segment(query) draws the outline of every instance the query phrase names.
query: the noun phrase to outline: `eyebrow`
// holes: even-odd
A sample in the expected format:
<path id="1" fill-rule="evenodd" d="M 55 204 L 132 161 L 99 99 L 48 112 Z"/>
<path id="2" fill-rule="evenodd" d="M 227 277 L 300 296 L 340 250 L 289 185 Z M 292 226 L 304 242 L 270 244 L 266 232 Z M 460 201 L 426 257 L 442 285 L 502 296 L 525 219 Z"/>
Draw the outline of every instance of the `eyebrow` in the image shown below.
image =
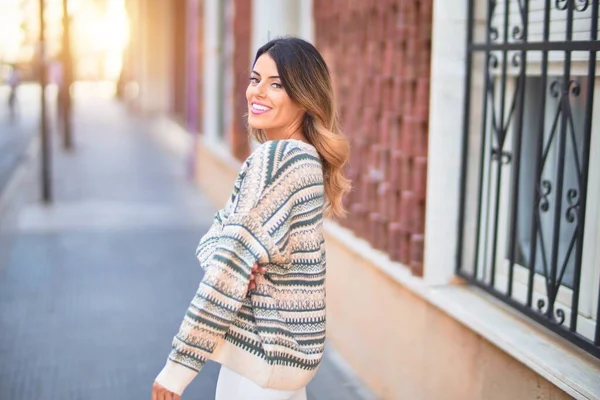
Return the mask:
<path id="1" fill-rule="evenodd" d="M 280 77 L 278 76 L 270 76 L 269 79 L 280 79 Z M 259 76 L 260 77 L 262 76 L 257 72 L 254 70 L 252 70 L 252 74 L 253 73 Z"/>

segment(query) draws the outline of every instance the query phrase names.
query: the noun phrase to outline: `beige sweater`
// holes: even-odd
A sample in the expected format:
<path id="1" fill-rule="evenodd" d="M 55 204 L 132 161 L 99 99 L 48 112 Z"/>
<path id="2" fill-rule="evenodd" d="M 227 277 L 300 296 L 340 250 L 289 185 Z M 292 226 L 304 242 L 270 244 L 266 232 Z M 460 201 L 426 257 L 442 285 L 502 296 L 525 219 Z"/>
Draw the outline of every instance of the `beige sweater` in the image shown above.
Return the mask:
<path id="1" fill-rule="evenodd" d="M 314 375 L 321 361 L 325 344 L 325 250 L 322 230 L 324 199 L 323 172 L 319 155 L 313 146 L 297 140 L 282 140 L 263 143 L 244 163 L 236 180 L 232 194 L 225 207 L 216 214 L 213 225 L 199 243 L 197 255 L 205 274 L 187 311 L 178 333 L 173 340 L 173 349 L 164 368 L 157 377 L 157 383 L 180 395 L 209 358 L 218 362 L 264 387 L 282 390 L 294 390 L 304 387 Z M 251 269 L 255 262 L 267 268 L 266 274 L 257 276 L 257 288 L 247 297 L 247 291 Z"/>

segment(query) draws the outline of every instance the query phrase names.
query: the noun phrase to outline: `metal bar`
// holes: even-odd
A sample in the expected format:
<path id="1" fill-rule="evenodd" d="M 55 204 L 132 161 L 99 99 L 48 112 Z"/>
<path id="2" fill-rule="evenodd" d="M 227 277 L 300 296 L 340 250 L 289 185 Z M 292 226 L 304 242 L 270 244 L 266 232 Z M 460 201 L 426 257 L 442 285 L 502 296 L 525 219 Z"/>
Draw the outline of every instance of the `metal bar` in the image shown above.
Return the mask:
<path id="1" fill-rule="evenodd" d="M 493 233 L 490 270 L 491 274 L 490 279 L 490 284 L 493 288 L 495 284 L 495 278 L 497 247 L 498 231 L 499 213 L 500 199 L 501 195 L 500 193 L 503 165 L 502 154 L 507 128 L 507 122 L 505 119 L 506 93 L 507 77 L 507 70 L 508 54 L 506 50 L 503 50 L 501 81 L 500 107 L 499 120 L 500 124 L 499 129 L 499 133 L 496 138 L 498 147 L 497 169 L 496 176 L 496 185 L 493 228 Z M 503 39 L 505 43 L 508 42 L 509 19 L 510 11 L 510 1 L 506 1 L 504 9 L 504 26 Z"/>
<path id="2" fill-rule="evenodd" d="M 517 232 L 518 216 L 519 209 L 518 204 L 519 192 L 521 152 L 524 111 L 526 84 L 527 51 L 521 52 L 521 67 L 519 79 L 517 87 L 520 90 L 519 95 L 519 113 L 513 140 L 514 151 L 513 158 L 513 174 L 512 178 L 513 184 L 512 195 L 510 243 L 509 244 L 509 269 L 507 294 L 510 298 L 512 295 L 515 258 L 515 248 Z M 523 39 L 526 43 L 528 36 L 528 23 L 529 1 L 524 1 L 524 8 L 523 13 L 524 17 L 523 24 Z"/>
<path id="3" fill-rule="evenodd" d="M 600 358 L 600 348 L 585 337 L 575 332 L 571 332 L 562 326 L 555 323 L 530 308 L 507 296 L 503 293 L 473 278 L 467 274 L 460 272 L 457 274 L 470 284 L 479 288 L 505 303 L 542 325 L 556 333 L 572 343 L 578 346 L 595 357 Z"/>
<path id="4" fill-rule="evenodd" d="M 479 154 L 480 154 L 478 187 L 477 214 L 477 222 L 475 240 L 474 269 L 474 276 L 477 277 L 479 264 L 479 243 L 481 235 L 482 218 L 481 217 L 482 213 L 483 193 L 484 186 L 485 158 L 486 138 L 487 114 L 488 108 L 487 97 L 490 83 L 487 68 L 489 67 L 485 67 L 483 72 L 484 76 L 484 100 L 482 104 L 483 109 L 482 114 L 481 133 L 482 131 L 480 149 Z M 489 57 L 489 52 L 486 52 L 486 64 Z"/>
<path id="5" fill-rule="evenodd" d="M 540 234 L 539 240 L 541 249 L 542 263 L 543 270 L 546 286 L 547 293 L 550 292 L 550 283 L 547 277 L 549 276 L 548 271 L 547 265 L 548 265 L 546 248 L 544 242 L 544 237 Z M 537 226 L 541 227 L 541 219 L 539 213 L 535 213 L 534 215 Z"/>
<path id="6" fill-rule="evenodd" d="M 530 240 L 531 245 L 530 252 L 530 261 L 528 279 L 527 302 L 527 307 L 531 308 L 532 304 L 533 289 L 536 261 L 537 244 L 538 226 L 537 221 L 539 217 L 539 205 L 542 168 L 542 156 L 544 139 L 546 103 L 546 98 L 548 67 L 548 51 L 544 50 L 542 54 L 542 72 L 540 90 L 543 99 L 540 108 L 540 116 L 537 143 L 535 175 L 535 184 L 533 187 L 533 197 Z M 544 16 L 544 41 L 548 41 L 549 35 L 551 0 L 546 0 Z"/>
<path id="7" fill-rule="evenodd" d="M 596 51 L 589 51 L 586 108 L 586 112 L 584 126 L 583 151 L 581 165 L 579 200 L 579 205 L 577 219 L 577 242 L 575 256 L 575 269 L 573 287 L 578 289 L 577 291 L 573 290 L 572 304 L 571 311 L 572 311 L 570 328 L 572 332 L 576 332 L 577 324 L 577 318 L 579 302 L 581 271 L 583 267 L 582 262 L 587 197 L 588 175 L 593 114 L 596 65 Z M 590 40 L 595 41 L 598 39 L 598 22 L 599 6 L 598 1 L 592 1 L 591 34 Z M 595 338 L 594 343 L 600 345 L 600 300 L 599 298 L 596 322 Z M 572 147 L 575 149 L 575 142 Z M 596 284 L 600 285 L 600 281 Z"/>
<path id="8" fill-rule="evenodd" d="M 600 51 L 600 41 L 576 41 L 550 42 L 546 40 L 542 42 L 530 42 L 526 43 L 516 42 L 503 43 L 483 44 L 471 44 L 467 49 L 471 51 L 484 51 L 488 50 L 493 51 Z"/>
<path id="9" fill-rule="evenodd" d="M 502 156 L 500 151 L 498 161 L 498 167 L 496 175 L 496 199 L 494 209 L 493 235 L 492 244 L 491 264 L 490 273 L 491 273 L 490 280 L 490 284 L 493 288 L 495 284 L 496 256 L 497 252 L 498 225 L 499 219 L 500 191 L 502 175 Z"/>
<path id="10" fill-rule="evenodd" d="M 460 206 L 458 219 L 459 223 L 458 225 L 456 267 L 457 272 L 461 270 L 463 259 L 464 222 L 466 203 L 466 189 L 468 156 L 469 132 L 469 114 L 471 99 L 472 73 L 472 52 L 467 49 L 466 54 L 465 98 L 463 112 L 463 134 L 461 150 L 462 151 L 461 170 L 461 179 L 459 185 L 459 202 Z M 474 0 L 469 0 L 468 4 L 467 19 L 468 23 L 466 39 L 467 48 L 473 41 L 473 34 Z M 475 264 L 475 276 L 477 266 Z"/>
<path id="11" fill-rule="evenodd" d="M 478 187 L 479 188 L 477 206 L 477 223 L 475 239 L 474 270 L 473 276 L 477 278 L 479 265 L 479 244 L 481 233 L 482 220 L 481 215 L 483 192 L 485 158 L 484 153 L 486 145 L 487 117 L 488 107 L 487 98 L 490 87 L 490 77 L 488 73 L 490 52 L 486 51 L 484 60 L 485 66 L 483 69 L 484 87 L 484 93 L 482 105 L 483 108 L 482 113 L 481 132 L 482 132 L 481 138 L 480 155 Z M 491 11 L 488 4 L 488 8 L 487 13 L 488 17 L 487 26 L 486 40 L 489 44 L 491 36 Z M 469 133 L 467 130 L 467 136 Z"/>
<path id="12" fill-rule="evenodd" d="M 488 247 L 489 239 L 489 231 L 488 227 L 491 213 L 491 184 L 492 170 L 491 165 L 487 170 L 487 180 L 488 184 L 486 188 L 487 189 L 487 193 L 485 209 L 485 216 L 483 219 L 486 223 L 485 229 L 483 235 L 484 235 L 483 256 L 483 272 L 482 279 L 484 279 L 487 271 L 487 265 L 489 246 Z M 494 95 L 494 86 L 492 82 L 490 90 L 493 97 Z M 495 126 L 494 115 L 492 111 L 492 126 Z M 482 144 L 482 150 L 485 150 L 485 146 Z M 481 190 L 483 190 L 483 179 L 482 181 Z M 482 161 L 485 161 L 485 158 L 482 158 Z M 484 170 L 482 167 L 482 173 Z M 484 137 L 485 140 L 485 134 Z"/>
<path id="13" fill-rule="evenodd" d="M 568 266 L 568 261 L 578 237 L 577 234 L 577 229 L 573 234 L 569 243 L 568 249 L 561 267 L 559 271 L 559 275 L 557 280 L 555 284 L 555 290 L 557 290 L 558 291 L 564 275 Z M 573 287 L 575 286 L 574 284 Z"/>
<path id="14" fill-rule="evenodd" d="M 599 290 L 598 299 L 598 304 L 596 316 L 596 324 L 594 342 L 595 346 L 600 346 L 600 292 Z M 596 283 L 600 286 L 600 281 Z"/>
<path id="15" fill-rule="evenodd" d="M 39 0 L 39 24 L 40 28 L 39 41 L 39 76 L 41 91 L 41 123 L 40 127 L 41 141 L 41 167 L 42 199 L 44 203 L 51 203 L 52 199 L 51 177 L 50 142 L 50 138 L 48 128 L 47 114 L 46 93 L 47 80 L 46 75 L 45 44 L 45 0 Z"/>
<path id="16" fill-rule="evenodd" d="M 546 161 L 549 154 L 552 143 L 555 134 L 559 119 L 562 113 L 562 111 L 561 107 L 558 107 L 557 111 L 550 130 L 550 135 L 547 142 L 542 154 L 542 167 L 545 166 Z"/>
<path id="17" fill-rule="evenodd" d="M 551 286 L 552 290 L 547 293 L 548 299 L 548 308 L 546 313 L 549 318 L 554 319 L 554 305 L 558 291 L 559 283 L 556 283 L 559 252 L 559 237 L 561 227 L 563 195 L 564 172 L 566 152 L 566 147 L 567 123 L 570 113 L 569 95 L 570 83 L 570 72 L 571 52 L 567 50 L 565 52 L 564 73 L 563 71 L 562 93 L 559 102 L 559 107 L 563 107 L 563 111 L 561 117 L 560 135 L 558 138 L 558 147 L 559 151 L 556 175 L 554 218 L 551 249 L 552 255 L 550 260 L 551 264 L 550 276 Z M 568 7 L 567 14 L 567 21 L 566 40 L 572 39 L 573 19 L 573 4 Z M 574 292 L 579 288 L 573 288 Z"/>

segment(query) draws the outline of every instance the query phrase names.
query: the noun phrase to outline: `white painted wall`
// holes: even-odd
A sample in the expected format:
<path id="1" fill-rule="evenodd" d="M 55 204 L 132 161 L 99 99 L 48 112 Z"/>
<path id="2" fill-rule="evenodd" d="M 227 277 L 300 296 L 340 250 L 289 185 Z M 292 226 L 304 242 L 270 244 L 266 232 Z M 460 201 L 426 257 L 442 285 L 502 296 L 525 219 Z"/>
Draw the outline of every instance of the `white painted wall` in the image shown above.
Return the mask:
<path id="1" fill-rule="evenodd" d="M 314 26 L 313 9 L 313 0 L 299 0 L 299 27 L 298 36 L 299 36 L 312 43 L 314 43 L 315 30 Z"/>
<path id="2" fill-rule="evenodd" d="M 220 109 L 219 103 L 220 95 L 221 70 L 220 66 L 221 52 L 221 31 L 223 22 L 220 8 L 220 0 L 204 0 L 204 53 L 203 99 L 203 121 L 202 132 L 208 140 L 216 140 L 220 134 L 220 121 L 222 117 L 219 115 Z"/>
<path id="3" fill-rule="evenodd" d="M 459 188 L 461 164 L 462 121 L 464 97 L 467 15 L 467 2 L 450 2 L 443 0 L 434 0 L 431 75 L 430 98 L 430 114 L 427 198 L 425 233 L 424 278 L 428 284 L 447 284 L 454 277 L 459 206 Z"/>
<path id="4" fill-rule="evenodd" d="M 252 21 L 251 55 L 253 59 L 257 49 L 269 40 L 278 36 L 289 35 L 298 36 L 312 42 L 314 39 L 313 0 L 253 0 Z"/>

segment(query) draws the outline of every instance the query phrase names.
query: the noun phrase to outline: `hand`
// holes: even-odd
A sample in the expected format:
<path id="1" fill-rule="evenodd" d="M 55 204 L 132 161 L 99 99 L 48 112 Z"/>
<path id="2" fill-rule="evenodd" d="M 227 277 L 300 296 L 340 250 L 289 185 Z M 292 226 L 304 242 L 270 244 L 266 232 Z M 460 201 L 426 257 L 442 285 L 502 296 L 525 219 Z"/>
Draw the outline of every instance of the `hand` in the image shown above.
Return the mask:
<path id="1" fill-rule="evenodd" d="M 159 384 L 155 381 L 153 384 L 152 389 L 152 400 L 181 400 L 181 396 L 174 393 L 165 388 Z"/>
<path id="2" fill-rule="evenodd" d="M 256 284 L 255 282 L 257 273 L 258 274 L 265 274 L 266 272 L 266 268 L 262 267 L 257 264 L 256 264 L 252 267 L 251 271 L 250 280 L 248 288 L 248 294 L 249 296 L 250 292 L 256 288 Z"/>

